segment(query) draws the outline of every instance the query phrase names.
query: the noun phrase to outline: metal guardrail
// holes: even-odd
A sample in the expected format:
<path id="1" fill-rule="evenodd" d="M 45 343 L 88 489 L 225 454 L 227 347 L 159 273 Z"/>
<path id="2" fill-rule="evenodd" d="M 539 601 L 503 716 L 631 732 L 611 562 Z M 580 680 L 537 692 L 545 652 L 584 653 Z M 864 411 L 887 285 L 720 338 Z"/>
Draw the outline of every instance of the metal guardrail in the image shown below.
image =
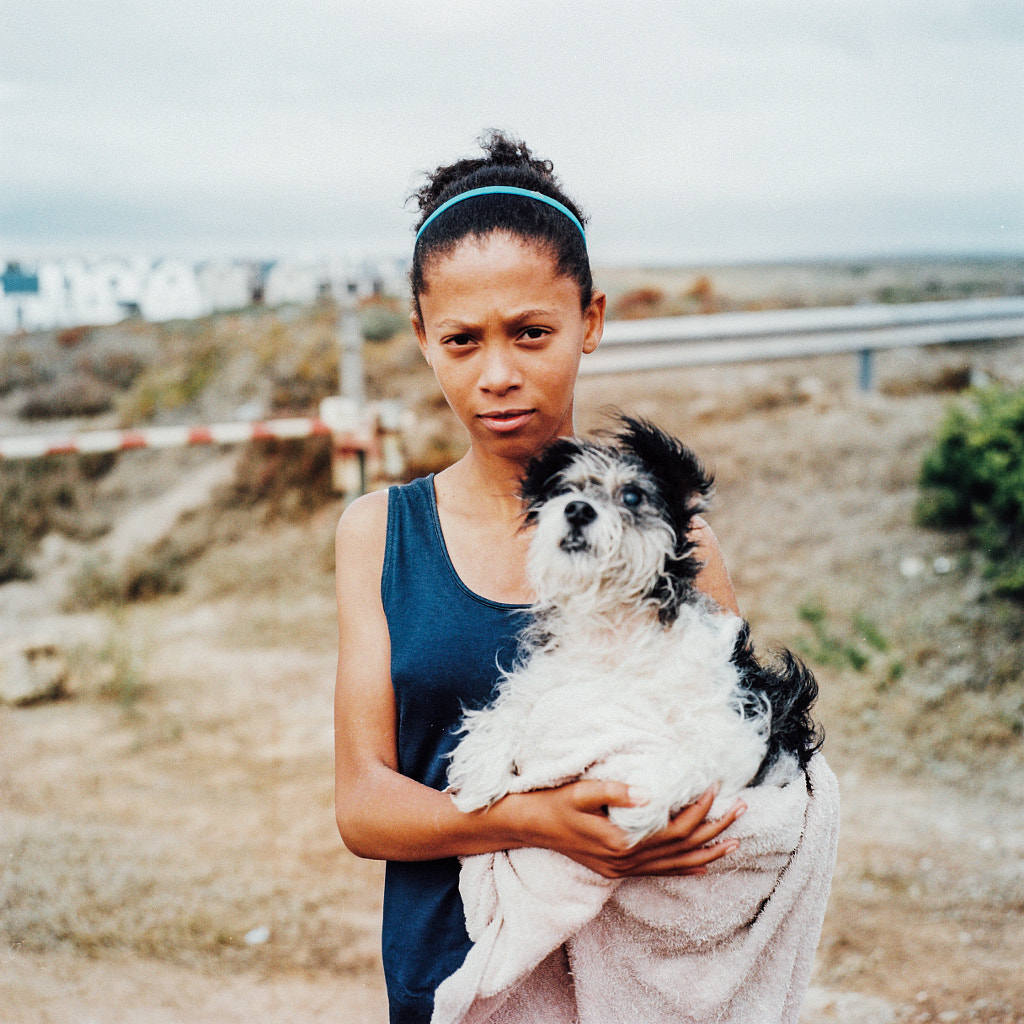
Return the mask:
<path id="1" fill-rule="evenodd" d="M 860 387 L 867 391 L 873 384 L 873 352 L 889 349 L 1024 338 L 1024 298 L 1013 297 L 894 305 L 872 305 L 713 314 L 607 323 L 601 346 L 581 363 L 581 373 L 587 375 L 644 371 L 702 365 L 769 360 L 853 352 L 860 357 Z"/>

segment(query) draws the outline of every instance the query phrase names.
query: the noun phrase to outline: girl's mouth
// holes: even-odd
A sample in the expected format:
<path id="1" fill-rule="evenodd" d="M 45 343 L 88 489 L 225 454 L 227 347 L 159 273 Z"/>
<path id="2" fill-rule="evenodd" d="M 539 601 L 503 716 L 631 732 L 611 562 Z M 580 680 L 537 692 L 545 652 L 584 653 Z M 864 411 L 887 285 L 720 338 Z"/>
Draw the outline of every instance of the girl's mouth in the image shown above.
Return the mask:
<path id="1" fill-rule="evenodd" d="M 509 410 L 492 411 L 480 414 L 478 418 L 484 422 L 491 430 L 501 433 L 513 432 L 525 424 L 533 414 L 533 409 L 513 409 Z"/>

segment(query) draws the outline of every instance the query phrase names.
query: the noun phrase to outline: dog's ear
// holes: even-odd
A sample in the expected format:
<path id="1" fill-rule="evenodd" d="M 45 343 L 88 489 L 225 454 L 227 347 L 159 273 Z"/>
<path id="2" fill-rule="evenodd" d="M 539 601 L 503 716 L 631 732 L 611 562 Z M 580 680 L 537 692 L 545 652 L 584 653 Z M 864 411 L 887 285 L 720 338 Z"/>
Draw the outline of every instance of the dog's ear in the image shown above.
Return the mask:
<path id="1" fill-rule="evenodd" d="M 616 442 L 632 454 L 657 481 L 669 508 L 685 509 L 687 528 L 691 518 L 705 508 L 713 487 L 713 478 L 693 451 L 676 438 L 666 433 L 648 421 L 627 416 L 621 416 L 622 427 L 615 434 Z"/>
<path id="2" fill-rule="evenodd" d="M 689 537 L 695 516 L 704 510 L 713 488 L 713 479 L 694 452 L 680 441 L 645 420 L 621 416 L 622 426 L 615 436 L 617 444 L 634 457 L 657 484 L 664 514 L 672 527 L 676 538 L 673 552 L 666 562 L 663 575 L 657 581 L 651 595 L 659 606 L 659 619 L 665 624 L 671 623 L 678 615 L 679 606 L 692 597 L 695 579 L 702 566 L 693 553 L 695 546 Z"/>
<path id="3" fill-rule="evenodd" d="M 529 524 L 535 521 L 540 504 L 558 491 L 561 486 L 561 475 L 583 449 L 581 443 L 571 438 L 558 438 L 548 446 L 529 463 L 522 479 L 520 491 L 525 511 L 525 523 Z"/>

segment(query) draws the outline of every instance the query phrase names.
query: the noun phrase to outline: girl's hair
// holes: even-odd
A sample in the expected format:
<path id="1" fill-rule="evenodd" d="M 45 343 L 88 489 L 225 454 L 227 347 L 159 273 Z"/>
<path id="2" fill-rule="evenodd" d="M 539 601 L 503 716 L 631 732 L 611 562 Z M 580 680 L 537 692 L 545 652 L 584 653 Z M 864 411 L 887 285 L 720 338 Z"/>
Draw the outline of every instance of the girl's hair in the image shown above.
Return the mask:
<path id="1" fill-rule="evenodd" d="M 593 282 L 585 240 L 571 220 L 555 208 L 532 198 L 506 194 L 491 194 L 469 198 L 452 206 L 430 223 L 416 241 L 410 271 L 411 292 L 416 314 L 421 315 L 419 296 L 426 291 L 425 265 L 436 256 L 450 254 L 466 236 L 482 238 L 494 231 L 504 231 L 546 249 L 554 257 L 558 272 L 576 281 L 580 290 L 581 309 L 587 309 L 593 296 Z M 438 207 L 461 193 L 487 186 L 512 186 L 544 194 L 569 208 L 582 224 L 587 223 L 584 215 L 562 189 L 550 161 L 535 158 L 524 143 L 494 130 L 479 140 L 485 157 L 461 160 L 434 170 L 423 187 L 413 194 L 420 210 L 417 231 Z"/>

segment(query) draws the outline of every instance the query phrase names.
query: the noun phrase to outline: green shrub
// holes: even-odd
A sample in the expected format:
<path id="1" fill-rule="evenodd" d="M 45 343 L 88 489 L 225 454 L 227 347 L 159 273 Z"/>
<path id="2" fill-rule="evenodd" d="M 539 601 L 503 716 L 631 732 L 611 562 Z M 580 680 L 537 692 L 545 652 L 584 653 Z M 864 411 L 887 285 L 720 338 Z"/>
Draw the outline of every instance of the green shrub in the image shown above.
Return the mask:
<path id="1" fill-rule="evenodd" d="M 101 669 L 101 683 L 98 689 L 98 697 L 116 702 L 127 714 L 135 714 L 138 710 L 138 705 L 147 688 L 139 656 L 121 640 L 111 636 L 98 652 L 94 653 L 94 660 Z"/>
<path id="2" fill-rule="evenodd" d="M 178 339 L 168 339 L 167 352 L 161 361 L 140 371 L 117 405 L 122 426 L 131 426 L 149 421 L 162 413 L 179 413 L 198 400 L 224 367 L 225 352 L 213 341 L 202 336 L 198 341 L 186 345 Z"/>
<path id="3" fill-rule="evenodd" d="M 840 669 L 848 666 L 862 672 L 869 662 L 868 656 L 854 643 L 843 639 L 833 633 L 826 620 L 826 610 L 819 600 L 815 599 L 799 606 L 798 613 L 801 619 L 810 626 L 814 636 L 814 642 L 809 642 L 804 638 L 798 638 L 795 644 L 797 651 L 803 656 L 823 666 Z"/>
<path id="4" fill-rule="evenodd" d="M 1024 599 L 1024 390 L 1008 391 L 993 387 L 974 391 L 971 407 L 953 406 L 941 426 L 934 446 L 923 459 L 919 481 L 922 493 L 917 506 L 917 520 L 924 526 L 967 529 L 974 544 L 985 553 L 997 593 Z"/>
<path id="5" fill-rule="evenodd" d="M 409 328 L 408 314 L 384 304 L 375 304 L 364 309 L 361 318 L 361 333 L 364 340 L 370 342 L 386 342 L 399 333 Z"/>

